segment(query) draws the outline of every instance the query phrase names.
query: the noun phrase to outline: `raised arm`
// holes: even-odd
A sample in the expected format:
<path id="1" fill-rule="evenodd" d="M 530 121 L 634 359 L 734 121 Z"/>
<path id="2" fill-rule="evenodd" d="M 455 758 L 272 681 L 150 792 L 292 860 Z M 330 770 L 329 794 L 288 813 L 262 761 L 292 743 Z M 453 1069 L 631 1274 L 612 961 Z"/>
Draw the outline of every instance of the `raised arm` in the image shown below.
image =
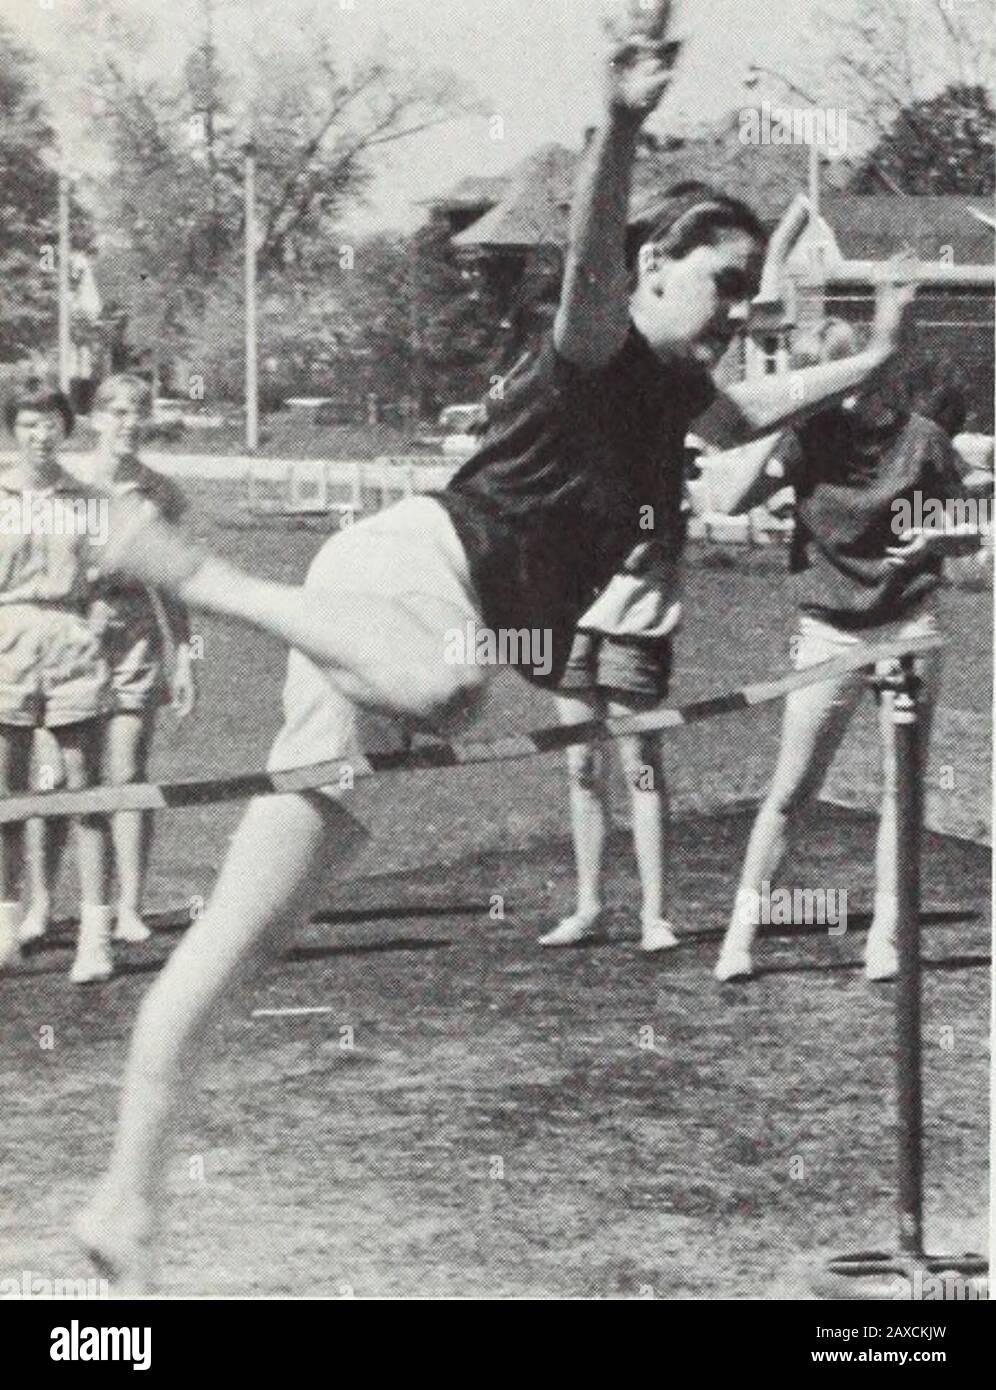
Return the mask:
<path id="1" fill-rule="evenodd" d="M 843 359 L 785 373 L 770 375 L 727 387 L 696 428 L 719 447 L 729 448 L 800 421 L 833 405 L 869 381 L 889 363 L 899 348 L 906 312 L 915 295 L 915 285 L 894 266 L 887 271 L 876 292 L 876 309 L 870 341 L 862 352 Z"/>
<path id="2" fill-rule="evenodd" d="M 729 515 L 739 515 L 765 503 L 772 495 L 787 486 L 785 458 L 792 456 L 797 447 L 791 432 L 779 431 L 758 438 L 725 454 L 715 455 L 709 462 L 709 494 L 712 510 Z"/>
<path id="3" fill-rule="evenodd" d="M 561 300 L 554 326 L 554 342 L 561 356 L 581 367 L 591 369 L 606 365 L 622 347 L 629 325 L 629 277 L 624 258 L 630 190 L 639 128 L 660 101 L 670 81 L 678 46 L 667 39 L 672 7 L 669 0 L 657 0 L 649 9 L 633 3 L 630 36 L 616 47 L 608 67 L 605 116 L 589 145 L 575 198 Z"/>

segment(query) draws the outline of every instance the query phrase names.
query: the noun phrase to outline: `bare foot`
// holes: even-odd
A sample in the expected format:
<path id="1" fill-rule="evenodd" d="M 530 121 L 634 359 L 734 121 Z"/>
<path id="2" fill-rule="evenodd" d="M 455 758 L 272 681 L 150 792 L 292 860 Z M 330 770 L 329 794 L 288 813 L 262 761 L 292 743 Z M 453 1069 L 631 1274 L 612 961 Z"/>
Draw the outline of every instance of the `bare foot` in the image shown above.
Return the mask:
<path id="1" fill-rule="evenodd" d="M 107 1281 L 117 1297 L 139 1297 L 154 1293 L 152 1223 L 148 1215 L 121 1215 L 96 1200 L 78 1213 L 72 1224 L 73 1234 L 84 1250 L 99 1277 Z"/>

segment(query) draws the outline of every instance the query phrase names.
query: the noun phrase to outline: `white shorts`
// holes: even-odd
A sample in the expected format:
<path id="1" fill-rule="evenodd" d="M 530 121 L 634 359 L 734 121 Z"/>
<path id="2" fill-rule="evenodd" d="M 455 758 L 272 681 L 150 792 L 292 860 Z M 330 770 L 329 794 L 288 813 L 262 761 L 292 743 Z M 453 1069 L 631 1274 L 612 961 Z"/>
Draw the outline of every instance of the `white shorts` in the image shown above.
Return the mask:
<path id="1" fill-rule="evenodd" d="M 309 569 L 305 587 L 331 589 L 338 595 L 351 593 L 411 600 L 419 595 L 430 595 L 452 606 L 454 624 L 483 622 L 464 550 L 445 509 L 431 497 L 412 497 L 339 532 L 325 542 Z M 335 687 L 334 676 L 294 649 L 289 658 L 283 697 L 285 722 L 274 743 L 266 767 L 273 772 L 376 752 L 397 752 L 406 749 L 411 733 L 402 718 L 373 713 L 358 707 Z"/>
<path id="2" fill-rule="evenodd" d="M 800 615 L 799 632 L 792 645 L 795 667 L 801 669 L 829 660 L 846 652 L 861 644 L 877 645 L 891 640 L 938 636 L 940 632 L 938 620 L 936 594 L 930 594 L 906 616 L 896 621 L 856 630 L 840 628 L 826 621 L 804 614 Z M 939 661 L 939 652 L 930 652 L 928 664 Z"/>

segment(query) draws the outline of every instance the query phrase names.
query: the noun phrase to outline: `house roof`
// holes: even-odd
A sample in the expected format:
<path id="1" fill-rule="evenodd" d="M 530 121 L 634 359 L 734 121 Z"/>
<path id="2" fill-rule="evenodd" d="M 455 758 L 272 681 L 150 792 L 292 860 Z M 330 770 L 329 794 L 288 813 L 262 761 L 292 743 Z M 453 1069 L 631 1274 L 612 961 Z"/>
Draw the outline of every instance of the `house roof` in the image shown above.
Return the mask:
<path id="1" fill-rule="evenodd" d="M 448 193 L 428 199 L 417 200 L 416 205 L 433 207 L 441 211 L 457 211 L 478 208 L 486 210 L 495 206 L 507 192 L 511 179 L 509 174 L 492 176 L 482 176 L 470 175 L 460 180 Z"/>
<path id="2" fill-rule="evenodd" d="M 832 231 L 840 253 L 846 261 L 881 260 L 907 249 L 923 261 L 941 260 L 945 249 L 950 247 L 949 258 L 955 265 L 986 265 L 992 263 L 994 252 L 994 229 L 969 211 L 973 207 L 985 212 L 982 200 L 960 195 L 921 195 L 915 196 L 838 194 L 825 197 L 821 202 L 821 215 Z"/>
<path id="3" fill-rule="evenodd" d="M 775 224 L 794 195 L 808 186 L 809 150 L 805 145 L 752 145 L 741 141 L 739 116 L 732 115 L 703 127 L 693 135 L 647 154 L 637 161 L 635 183 L 637 190 L 653 190 L 659 193 L 678 183 L 695 180 L 707 183 L 727 194 L 747 202 L 767 224 Z M 821 176 L 824 187 L 839 189 L 852 171 L 844 162 L 823 160 Z"/>
<path id="4" fill-rule="evenodd" d="M 767 223 L 775 224 L 793 195 L 807 184 L 809 151 L 803 146 L 748 146 L 739 139 L 739 121 L 733 115 L 656 150 L 641 150 L 635 170 L 634 202 L 688 180 L 706 181 L 750 203 Z M 477 221 L 453 239 L 457 247 L 532 248 L 540 246 L 561 246 L 566 243 L 570 208 L 580 155 L 559 145 L 547 145 L 511 172 L 498 202 Z M 837 189 L 851 171 L 839 162 L 824 164 L 824 182 Z M 437 206 L 448 206 L 445 200 L 434 200 Z M 450 196 L 454 198 L 462 187 L 460 183 Z"/>
<path id="5" fill-rule="evenodd" d="M 558 144 L 548 144 L 513 170 L 504 194 L 495 206 L 469 228 L 454 238 L 454 244 L 463 247 L 531 247 L 562 244 L 565 240 L 578 158 L 577 154 Z"/>

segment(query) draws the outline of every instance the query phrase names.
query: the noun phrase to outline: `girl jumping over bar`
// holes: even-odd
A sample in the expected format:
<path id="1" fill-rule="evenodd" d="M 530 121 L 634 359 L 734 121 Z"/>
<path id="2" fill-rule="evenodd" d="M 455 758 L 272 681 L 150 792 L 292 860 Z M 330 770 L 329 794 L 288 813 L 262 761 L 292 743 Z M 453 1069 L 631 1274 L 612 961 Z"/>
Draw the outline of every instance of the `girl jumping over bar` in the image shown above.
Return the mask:
<path id="1" fill-rule="evenodd" d="M 258 579 L 203 551 L 174 527 L 122 499 L 114 499 L 110 564 L 172 591 L 187 604 L 249 623 L 292 646 L 284 695 L 285 721 L 269 760 L 274 769 L 400 747 L 413 727 L 448 733 L 474 715 L 489 671 L 445 660 L 452 631 L 539 629 L 554 657 L 542 676 L 523 660 L 521 674 L 554 686 L 562 674 L 578 619 L 635 546 L 655 536 L 640 521 L 670 515 L 669 498 L 679 488 L 688 426 L 716 396 L 709 369 L 722 356 L 760 281 L 764 236 L 754 215 L 730 199 L 705 197 L 675 214 L 665 204 L 640 233 L 653 252 L 626 264 L 628 203 L 638 132 L 669 86 L 676 46 L 669 39 L 670 6 L 661 0 L 650 9 L 634 3 L 630 36 L 615 49 L 607 74 L 604 118 L 589 147 L 575 206 L 562 296 L 551 338 L 512 383 L 480 449 L 441 495 L 410 498 L 326 541 L 301 588 Z M 120 1117 L 109 1170 L 75 1229 L 98 1263 L 124 1286 L 147 1285 L 162 1208 L 168 1146 L 205 1037 L 228 990 L 255 969 L 355 854 L 365 832 L 332 794 L 289 794 L 252 801 L 233 839 L 208 909 L 190 928 L 142 1003 L 129 1055 Z M 900 316 L 900 297 L 883 298 L 875 337 L 865 353 L 806 372 L 802 396 L 776 377 L 731 388 L 721 402 L 728 442 L 763 434 L 851 391 L 889 359 Z"/>

